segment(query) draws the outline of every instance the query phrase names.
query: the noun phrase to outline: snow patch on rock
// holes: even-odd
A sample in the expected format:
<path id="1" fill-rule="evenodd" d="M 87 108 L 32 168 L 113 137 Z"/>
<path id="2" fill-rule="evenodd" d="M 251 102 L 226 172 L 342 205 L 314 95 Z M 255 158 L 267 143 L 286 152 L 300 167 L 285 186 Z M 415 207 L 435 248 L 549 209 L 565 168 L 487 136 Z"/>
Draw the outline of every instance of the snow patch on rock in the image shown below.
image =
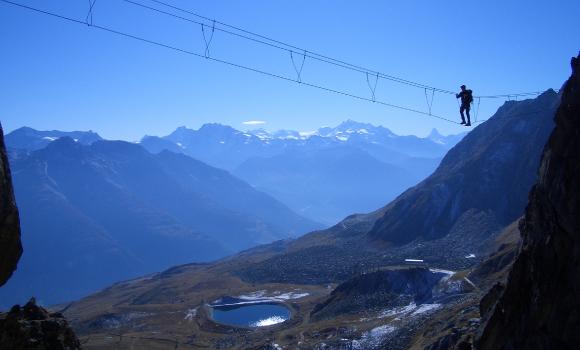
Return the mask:
<path id="1" fill-rule="evenodd" d="M 193 320 L 197 314 L 197 308 L 195 308 L 187 310 L 186 314 L 184 318 L 184 319 L 189 321 L 193 321 Z"/>
<path id="2" fill-rule="evenodd" d="M 412 302 L 405 306 L 388 309 L 383 311 L 379 314 L 378 318 L 394 317 L 399 318 L 407 318 L 434 311 L 438 309 L 443 305 L 439 304 L 422 304 L 418 305 L 414 302 Z"/>
<path id="3" fill-rule="evenodd" d="M 395 331 L 396 327 L 388 325 L 384 325 L 372 329 L 369 331 L 364 333 L 359 340 L 353 340 L 352 345 L 352 349 L 360 350 L 365 349 L 373 349 L 378 348 L 388 335 Z"/>

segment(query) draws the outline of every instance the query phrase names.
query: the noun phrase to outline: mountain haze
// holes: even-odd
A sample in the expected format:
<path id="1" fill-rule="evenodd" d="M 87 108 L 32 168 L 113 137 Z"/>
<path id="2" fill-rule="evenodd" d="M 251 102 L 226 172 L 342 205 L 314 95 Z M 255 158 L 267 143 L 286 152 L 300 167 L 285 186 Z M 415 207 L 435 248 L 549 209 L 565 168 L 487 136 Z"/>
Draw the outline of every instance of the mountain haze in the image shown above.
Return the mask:
<path id="1" fill-rule="evenodd" d="M 317 218 L 324 223 L 333 224 L 357 210 L 357 212 L 367 212 L 375 209 L 396 196 L 406 188 L 415 184 L 421 180 L 415 173 L 404 168 L 379 161 L 363 150 L 356 148 L 340 146 L 311 152 L 289 152 L 268 158 L 253 158 L 246 161 L 234 171 L 235 175 L 253 184 L 256 188 L 271 194 L 301 214 L 311 218 Z"/>
<path id="2" fill-rule="evenodd" d="M 465 134 L 442 136 L 435 130 L 426 138 L 396 135 L 385 127 L 348 120 L 335 127 L 324 127 L 312 132 L 301 132 L 290 130 L 281 130 L 271 133 L 263 129 L 250 130 L 245 132 L 221 124 L 205 124 L 198 131 L 181 127 L 166 137 L 144 137 L 140 143 L 154 154 L 164 150 L 186 154 L 212 165 L 229 170 L 258 189 L 267 193 L 285 203 L 298 213 L 316 221 L 333 224 L 354 212 L 368 212 L 382 205 L 432 173 L 447 150 L 460 140 Z"/>
<path id="3" fill-rule="evenodd" d="M 66 136 L 51 142 L 46 148 L 32 152 L 28 157 L 15 159 L 12 164 L 16 199 L 21 212 L 24 252 L 21 267 L 6 287 L 1 292 L 3 303 L 15 302 L 34 293 L 44 302 L 53 303 L 75 298 L 116 281 L 155 271 L 181 263 L 215 259 L 252 246 L 299 235 L 320 226 L 299 216 L 280 203 L 227 173 L 185 156 L 165 151 L 154 156 L 138 145 L 120 141 L 98 141 L 86 146 Z"/>

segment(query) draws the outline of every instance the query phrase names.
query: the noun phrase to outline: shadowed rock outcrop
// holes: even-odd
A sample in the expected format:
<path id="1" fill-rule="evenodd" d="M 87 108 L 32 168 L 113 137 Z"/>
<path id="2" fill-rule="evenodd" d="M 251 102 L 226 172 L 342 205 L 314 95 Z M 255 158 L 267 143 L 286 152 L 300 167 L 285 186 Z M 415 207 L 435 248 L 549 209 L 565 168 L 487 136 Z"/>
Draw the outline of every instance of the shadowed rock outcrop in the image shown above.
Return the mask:
<path id="1" fill-rule="evenodd" d="M 15 305 L 7 314 L 0 314 L 0 349 L 23 350 L 72 350 L 81 348 L 79 341 L 62 314 L 58 313 L 51 313 L 36 304 L 35 300 L 31 299 L 27 304 L 22 307 Z"/>
<path id="2" fill-rule="evenodd" d="M 14 198 L 11 176 L 4 140 L 2 125 L 0 123 L 0 286 L 4 285 L 16 268 L 18 260 L 22 254 L 22 247 L 20 237 L 19 217 Z"/>
<path id="3" fill-rule="evenodd" d="M 539 181 L 531 191 L 524 218 L 519 226 L 523 237 L 523 245 L 511 271 L 504 292 L 497 293 L 497 287 L 493 292 L 500 295 L 489 315 L 478 342 L 478 349 L 577 349 L 580 344 L 580 135 L 580 55 L 572 60 L 572 75 L 564 86 L 561 103 L 555 118 L 556 127 L 545 147 L 539 171 Z M 485 300 L 488 305 L 493 295 L 488 295 Z"/>
<path id="4" fill-rule="evenodd" d="M 432 289 L 444 275 L 443 273 L 434 273 L 426 268 L 410 268 L 404 269 L 378 271 L 357 276 L 339 285 L 323 303 L 316 305 L 311 314 L 311 319 L 329 319 L 345 313 L 358 313 L 375 309 L 380 309 L 403 306 L 413 302 L 420 304 L 432 298 Z"/>

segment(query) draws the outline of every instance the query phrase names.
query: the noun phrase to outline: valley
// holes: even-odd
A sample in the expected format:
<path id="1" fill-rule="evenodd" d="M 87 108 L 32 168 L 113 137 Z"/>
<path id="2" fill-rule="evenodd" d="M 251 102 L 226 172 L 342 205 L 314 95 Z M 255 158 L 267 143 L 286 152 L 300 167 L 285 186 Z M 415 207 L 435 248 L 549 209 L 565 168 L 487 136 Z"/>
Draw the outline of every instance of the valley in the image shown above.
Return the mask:
<path id="1" fill-rule="evenodd" d="M 355 211 L 370 211 L 415 184 L 435 168 L 444 152 L 464 135 L 443 136 L 434 130 L 427 138 L 396 135 L 384 127 L 348 120 L 333 128 L 327 127 L 306 135 L 286 130 L 269 134 L 264 129 L 243 132 L 224 125 L 213 124 L 205 125 L 197 131 L 181 128 L 165 138 L 147 137 L 136 143 L 106 140 L 93 132 L 38 131 L 25 126 L 6 135 L 8 153 L 14 173 L 15 195 L 21 213 L 25 252 L 19 269 L 8 285 L 0 291 L 0 305 L 7 307 L 35 295 L 45 305 L 77 299 L 117 281 L 132 278 L 183 263 L 212 261 L 258 245 L 299 236 L 335 223 Z M 240 165 L 229 172 L 190 157 L 195 156 L 216 165 L 225 165 L 233 156 Z M 62 248 L 71 253 L 64 257 L 59 252 Z"/>
<path id="2" fill-rule="evenodd" d="M 505 279 L 519 245 L 517 222 L 527 201 L 527 192 L 522 189 L 533 186 L 542 146 L 554 126 L 551 117 L 558 103 L 558 94 L 549 90 L 536 99 L 506 104 L 487 122 L 468 135 L 444 157 L 437 171 L 384 207 L 369 213 L 351 215 L 328 229 L 315 231 L 296 239 L 282 240 L 253 248 L 212 263 L 183 265 L 139 279 L 118 283 L 87 298 L 62 306 L 87 348 L 110 347 L 129 348 L 135 343 L 162 348 L 273 349 L 281 348 L 314 349 L 423 348 L 436 349 L 446 342 L 474 342 L 474 333 L 481 323 L 479 302 L 496 282 Z M 219 323 L 212 319 L 212 305 L 225 302 L 231 307 L 264 303 L 282 304 L 290 310 L 291 316 L 287 321 L 261 327 L 236 326 Z M 463 192 L 470 185 L 456 186 L 467 174 L 479 178 L 470 196 L 466 197 Z M 406 229 L 406 236 L 400 236 L 399 229 L 420 223 L 431 223 L 432 230 L 420 228 Z M 519 179 L 520 192 L 513 189 L 508 197 L 502 197 L 514 177 Z M 514 137 L 523 130 L 527 131 L 535 140 Z M 513 154 L 520 155 L 521 165 L 513 166 Z M 493 172 L 481 171 L 489 168 L 494 161 Z M 396 215 L 397 221 L 384 224 Z"/>
<path id="3" fill-rule="evenodd" d="M 504 275 L 511 264 L 498 265 L 490 262 L 493 267 L 482 273 L 476 266 L 460 271 L 451 271 L 434 267 L 414 266 L 405 264 L 378 266 L 352 274 L 344 283 L 315 281 L 306 279 L 307 284 L 248 281 L 231 272 L 250 268 L 277 255 L 273 246 L 268 252 L 250 251 L 217 263 L 202 265 L 183 265 L 145 278 L 119 283 L 82 301 L 62 306 L 87 349 L 113 346 L 123 349 L 139 344 L 146 347 L 190 349 L 206 348 L 219 349 L 260 349 L 280 347 L 302 349 L 365 349 L 387 344 L 389 349 L 406 349 L 409 344 L 425 337 L 425 323 L 431 321 L 433 316 L 453 315 L 455 310 L 471 310 L 458 316 L 464 323 L 476 326 L 474 319 L 478 319 L 478 304 L 490 279 L 494 281 L 500 279 L 496 274 Z M 224 299 L 229 304 L 240 303 L 244 305 L 267 302 L 283 304 L 291 311 L 291 318 L 283 323 L 257 328 L 253 327 L 229 326 L 215 322 L 211 317 L 211 303 L 224 303 Z M 302 269 L 323 271 L 327 268 L 322 262 Z M 349 262 L 361 267 L 361 261 L 348 261 L 348 257 L 341 257 L 343 265 Z M 517 241 L 517 230 L 508 233 Z M 363 255 L 369 255 L 372 251 L 358 251 Z M 383 275 L 394 276 L 391 283 Z M 454 324 L 451 319 L 445 319 L 446 324 Z M 518 244 L 511 246 L 510 251 L 514 251 Z M 324 256 L 314 255 L 323 260 Z"/>
<path id="4" fill-rule="evenodd" d="M 0 350 L 580 350 L 580 54 L 578 48 L 580 2 L 491 2 L 311 1 L 63 0 L 0 0 L 0 71 Z"/>

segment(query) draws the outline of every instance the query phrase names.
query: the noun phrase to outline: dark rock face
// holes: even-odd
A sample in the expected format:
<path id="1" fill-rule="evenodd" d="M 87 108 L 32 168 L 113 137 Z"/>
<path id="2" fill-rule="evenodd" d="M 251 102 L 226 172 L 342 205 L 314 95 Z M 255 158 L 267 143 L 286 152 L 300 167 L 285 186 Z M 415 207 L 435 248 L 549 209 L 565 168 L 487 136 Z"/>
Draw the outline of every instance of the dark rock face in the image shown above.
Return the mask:
<path id="1" fill-rule="evenodd" d="M 521 235 L 518 227 L 519 219 L 506 228 L 496 239 L 491 249 L 493 252 L 474 268 L 469 275 L 470 280 L 479 285 L 490 288 L 497 282 L 506 280 L 513 263 L 518 253 L 521 240 Z"/>
<path id="2" fill-rule="evenodd" d="M 379 308 L 404 306 L 412 302 L 420 304 L 432 299 L 432 289 L 445 274 L 435 273 L 426 268 L 411 268 L 407 269 L 378 271 L 357 276 L 337 286 L 326 301 L 316 306 L 311 315 L 313 319 L 323 319 L 332 318 L 340 314 L 349 313 L 358 313 Z"/>
<path id="3" fill-rule="evenodd" d="M 424 348 L 424 350 L 471 350 L 472 347 L 468 340 L 462 338 L 461 333 L 457 331 L 453 332 L 445 336 L 440 338 L 434 343 Z"/>
<path id="4" fill-rule="evenodd" d="M 16 304 L 7 314 L 0 314 L 0 349 L 23 350 L 59 350 L 63 349 L 72 350 L 81 348 L 79 341 L 61 313 L 50 313 L 42 307 L 36 305 L 35 300 L 31 299 L 23 308 Z"/>
<path id="5" fill-rule="evenodd" d="M 16 267 L 18 261 L 22 253 L 22 247 L 20 237 L 19 217 L 14 198 L 10 170 L 4 142 L 2 126 L 0 124 L 0 287 L 9 279 Z"/>
<path id="6" fill-rule="evenodd" d="M 565 85 L 560 106 L 555 117 L 556 126 L 544 150 L 539 172 L 539 181 L 530 194 L 529 203 L 520 226 L 523 238 L 523 245 L 511 271 L 504 291 L 499 298 L 484 327 L 478 343 L 479 349 L 577 349 L 580 344 L 580 153 L 580 56 L 572 59 L 572 75 Z"/>

